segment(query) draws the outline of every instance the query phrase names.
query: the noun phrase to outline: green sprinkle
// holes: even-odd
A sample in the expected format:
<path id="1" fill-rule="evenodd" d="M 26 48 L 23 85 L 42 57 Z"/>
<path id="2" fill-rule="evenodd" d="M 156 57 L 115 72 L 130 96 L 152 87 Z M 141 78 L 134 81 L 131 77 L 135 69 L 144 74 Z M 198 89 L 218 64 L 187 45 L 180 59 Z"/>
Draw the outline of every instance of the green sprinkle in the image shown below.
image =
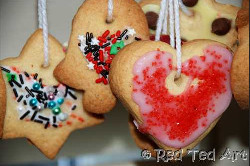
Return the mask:
<path id="1" fill-rule="evenodd" d="M 6 76 L 8 80 L 8 81 L 12 80 L 13 75 L 14 76 L 14 80 L 18 81 L 17 80 L 17 78 L 16 74 L 7 73 Z"/>
<path id="2" fill-rule="evenodd" d="M 125 41 L 121 41 L 119 42 L 118 42 L 112 45 L 111 48 L 110 53 L 111 55 L 115 55 L 119 52 L 118 48 L 122 49 L 125 45 L 124 42 Z"/>
<path id="3" fill-rule="evenodd" d="M 54 115 L 57 115 L 61 113 L 61 109 L 58 107 L 57 107 L 53 109 L 52 112 Z"/>

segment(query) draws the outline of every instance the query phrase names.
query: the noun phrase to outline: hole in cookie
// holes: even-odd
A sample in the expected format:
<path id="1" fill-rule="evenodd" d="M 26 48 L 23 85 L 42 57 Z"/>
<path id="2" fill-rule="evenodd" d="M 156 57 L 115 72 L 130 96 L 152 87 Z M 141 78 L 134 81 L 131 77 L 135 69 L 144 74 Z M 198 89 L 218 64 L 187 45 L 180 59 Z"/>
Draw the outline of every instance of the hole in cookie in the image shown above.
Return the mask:
<path id="1" fill-rule="evenodd" d="M 107 18 L 105 22 L 108 24 L 110 24 L 114 22 L 114 17 L 110 18 L 112 19 Z"/>
<path id="2" fill-rule="evenodd" d="M 177 86 L 180 86 L 183 80 L 182 76 L 178 77 L 175 76 L 174 81 Z"/>
<path id="3" fill-rule="evenodd" d="M 179 78 L 176 78 L 176 71 L 172 71 L 168 76 L 165 81 L 165 86 L 169 91 L 172 95 L 179 95 L 185 91 L 187 87 L 189 80 L 189 79 L 186 75 L 182 74 L 181 75 Z"/>

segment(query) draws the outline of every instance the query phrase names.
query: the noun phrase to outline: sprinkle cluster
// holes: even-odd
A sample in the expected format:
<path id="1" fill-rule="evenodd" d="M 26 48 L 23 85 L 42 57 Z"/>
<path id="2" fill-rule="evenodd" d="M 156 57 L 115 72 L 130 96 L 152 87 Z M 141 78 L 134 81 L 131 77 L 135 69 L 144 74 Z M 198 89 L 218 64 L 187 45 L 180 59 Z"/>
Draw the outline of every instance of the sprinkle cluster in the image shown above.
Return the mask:
<path id="1" fill-rule="evenodd" d="M 99 77 L 100 78 L 96 79 L 96 83 L 102 83 L 106 85 L 108 84 L 108 78 L 110 66 L 112 60 L 119 51 L 121 49 L 127 44 L 129 43 L 129 37 L 133 37 L 136 33 L 134 29 L 130 28 L 128 28 L 123 31 L 118 30 L 116 33 L 112 34 L 111 35 L 109 30 L 106 30 L 102 35 L 97 37 L 98 38 L 94 37 L 92 33 L 87 32 L 85 37 L 84 35 L 79 35 L 78 38 L 80 42 L 78 45 L 81 51 L 85 57 L 88 63 L 87 67 L 91 70 L 95 70 L 98 75 L 99 73 Z M 135 37 L 134 39 L 136 40 L 140 40 L 140 38 Z"/>
<path id="2" fill-rule="evenodd" d="M 218 104 L 226 108 L 231 100 L 231 92 L 229 84 L 230 78 L 231 54 L 226 49 L 216 46 L 212 46 L 205 49 L 203 56 L 195 56 L 182 63 L 182 73 L 189 77 L 190 82 L 184 92 L 178 95 L 172 95 L 166 85 L 166 79 L 173 70 L 178 70 L 171 65 L 173 64 L 172 55 L 164 52 L 156 51 L 141 58 L 137 64 L 145 63 L 147 58 L 151 60 L 142 68 L 135 71 L 139 74 L 134 75 L 133 86 L 133 100 L 139 105 L 144 122 L 140 129 L 140 131 L 148 133 L 161 141 L 165 139 L 160 140 L 160 138 L 168 138 L 171 140 L 178 141 L 182 143 L 189 139 L 191 135 L 198 131 L 200 133 L 204 131 L 224 110 L 218 109 Z M 200 81 L 196 84 L 190 84 L 196 79 Z"/>
<path id="3" fill-rule="evenodd" d="M 61 111 L 61 106 L 66 100 L 73 100 L 71 101 L 77 100 L 74 90 L 69 87 L 59 84 L 55 86 L 47 86 L 42 83 L 42 78 L 38 78 L 38 73 L 30 74 L 26 72 L 21 72 L 15 67 L 0 67 L 6 77 L 9 84 L 12 89 L 14 95 L 14 99 L 19 103 L 17 109 L 20 116 L 20 120 L 28 120 L 43 124 L 46 130 L 50 125 L 56 128 L 58 127 L 58 123 L 66 120 L 69 115 Z M 74 103 L 71 107 L 72 112 L 77 106 Z M 49 112 L 44 111 L 42 110 L 49 109 Z"/>

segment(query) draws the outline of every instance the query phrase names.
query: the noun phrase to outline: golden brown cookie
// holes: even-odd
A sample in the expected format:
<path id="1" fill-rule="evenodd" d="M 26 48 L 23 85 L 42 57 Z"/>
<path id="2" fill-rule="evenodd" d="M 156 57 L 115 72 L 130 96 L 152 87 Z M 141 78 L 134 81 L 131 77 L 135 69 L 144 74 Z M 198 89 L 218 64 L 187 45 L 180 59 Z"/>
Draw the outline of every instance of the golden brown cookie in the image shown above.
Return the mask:
<path id="1" fill-rule="evenodd" d="M 3 131 L 4 120 L 6 109 L 6 90 L 5 88 L 1 88 L 0 91 L 0 102 L 1 100 L 0 105 L 0 138 L 2 137 Z M 0 87 L 5 87 L 5 85 L 2 77 L 2 73 L 0 71 Z"/>
<path id="2" fill-rule="evenodd" d="M 0 79 L 1 93 L 4 88 L 7 94 L 1 95 L 1 99 L 8 99 L 5 104 L 5 100 L 1 100 L 0 104 L 1 108 L 6 107 L 6 114 L 1 122 L 2 124 L 4 122 L 2 139 L 19 138 L 24 137 L 31 141 L 37 148 L 49 158 L 53 159 L 63 145 L 70 133 L 75 130 L 95 125 L 103 122 L 103 117 L 93 115 L 85 111 L 82 105 L 82 93 L 60 83 L 53 77 L 53 71 L 58 63 L 65 57 L 61 44 L 53 37 L 49 35 L 49 60 L 50 64 L 47 68 L 42 67 L 44 58 L 43 57 L 43 37 L 42 30 L 37 30 L 27 41 L 19 56 L 14 58 L 8 58 L 0 61 L 1 71 L 3 78 Z"/>
<path id="3" fill-rule="evenodd" d="M 231 83 L 234 96 L 234 97 L 237 101 L 239 105 L 242 109 L 248 109 L 249 107 L 249 0 L 244 0 L 243 3 L 243 7 L 238 13 L 237 21 L 238 33 L 239 45 L 235 53 L 232 66 L 232 71 L 231 73 L 232 81 Z"/>
<path id="4" fill-rule="evenodd" d="M 113 58 L 117 53 L 121 49 L 127 44 L 133 42 L 134 40 L 149 39 L 149 33 L 145 16 L 140 7 L 134 0 L 114 0 L 114 11 L 113 13 L 114 19 L 112 23 L 106 23 L 107 13 L 107 6 L 108 0 L 86 0 L 79 9 L 74 18 L 73 23 L 69 46 L 66 57 L 57 67 L 54 72 L 55 77 L 62 82 L 77 89 L 84 91 L 83 102 L 84 107 L 87 111 L 100 114 L 110 111 L 116 105 L 116 99 L 112 93 L 108 82 L 109 68 Z"/>
<path id="5" fill-rule="evenodd" d="M 180 16 L 180 21 L 181 35 L 182 39 L 189 41 L 196 39 L 209 39 L 217 41 L 223 43 L 232 48 L 236 44 L 237 38 L 237 34 L 235 26 L 235 19 L 237 15 L 239 8 L 229 5 L 222 4 L 218 3 L 214 0 L 200 0 L 196 1 L 183 1 L 184 5 L 194 14 L 192 16 L 188 16 L 181 11 Z M 158 16 L 160 10 L 160 6 L 161 0 L 141 0 L 140 4 L 147 18 L 151 34 L 155 33 Z"/>
<path id="6" fill-rule="evenodd" d="M 156 152 L 153 150 L 155 149 L 159 148 L 158 147 L 152 140 L 145 135 L 144 135 L 138 131 L 138 130 L 134 124 L 133 122 L 134 120 L 132 116 L 130 114 L 129 118 L 129 122 L 128 122 L 131 135 L 135 142 L 138 147 L 143 150 L 146 149 L 150 151 L 152 155 L 152 156 L 156 157 Z"/>
<path id="7" fill-rule="evenodd" d="M 191 149 L 203 139 L 212 129 L 216 124 L 222 114 L 230 104 L 232 95 L 230 85 L 230 71 L 232 59 L 232 54 L 225 45 L 209 40 L 193 40 L 195 41 L 185 43 L 182 48 L 182 73 L 181 78 L 175 80 L 176 70 L 176 51 L 170 46 L 162 42 L 142 41 L 132 43 L 123 48 L 114 59 L 111 66 L 110 77 L 110 84 L 113 92 L 129 111 L 135 120 L 134 122 L 140 132 L 145 134 L 161 148 L 168 150 L 172 150 L 183 149 L 183 153 L 186 154 L 187 149 Z M 141 139 L 134 133 L 135 140 L 140 147 L 147 148 L 151 148 L 151 143 Z"/>

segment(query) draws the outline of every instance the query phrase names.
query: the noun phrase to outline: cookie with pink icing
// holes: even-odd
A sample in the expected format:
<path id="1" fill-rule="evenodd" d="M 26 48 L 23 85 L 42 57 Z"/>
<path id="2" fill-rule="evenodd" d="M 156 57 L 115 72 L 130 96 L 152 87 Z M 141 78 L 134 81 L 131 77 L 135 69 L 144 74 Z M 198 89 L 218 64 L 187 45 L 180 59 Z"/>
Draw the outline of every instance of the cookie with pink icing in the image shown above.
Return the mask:
<path id="1" fill-rule="evenodd" d="M 226 46 L 216 42 L 208 40 L 195 40 L 184 44 L 182 50 L 182 73 L 180 79 L 175 79 L 176 73 L 176 51 L 168 45 L 162 42 L 142 41 L 131 44 L 125 47 L 117 56 L 114 60 L 111 66 L 110 79 L 111 88 L 113 92 L 122 102 L 128 109 L 134 119 L 134 123 L 139 131 L 146 135 L 160 147 L 166 149 L 183 149 L 184 153 L 189 149 L 193 147 L 207 135 L 217 122 L 230 103 L 232 96 L 230 84 L 230 73 L 232 58 L 232 53 Z"/>

